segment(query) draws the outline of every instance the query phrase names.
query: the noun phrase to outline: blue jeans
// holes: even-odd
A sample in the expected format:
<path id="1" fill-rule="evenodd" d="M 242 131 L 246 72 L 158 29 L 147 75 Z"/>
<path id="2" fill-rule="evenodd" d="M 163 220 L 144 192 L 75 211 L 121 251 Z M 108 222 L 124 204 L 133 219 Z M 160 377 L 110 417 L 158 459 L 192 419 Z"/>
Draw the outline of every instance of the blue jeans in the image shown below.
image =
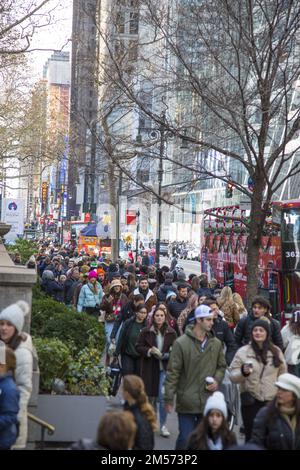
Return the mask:
<path id="1" fill-rule="evenodd" d="M 105 334 L 106 338 L 106 353 L 110 344 L 110 337 L 113 327 L 114 322 L 105 322 L 104 327 Z"/>
<path id="2" fill-rule="evenodd" d="M 167 414 L 165 409 L 164 394 L 164 385 L 166 374 L 166 373 L 163 369 L 161 372 L 160 370 L 159 383 L 159 394 L 158 398 L 159 404 L 159 414 L 160 424 L 160 428 L 165 425 L 167 417 Z"/>
<path id="3" fill-rule="evenodd" d="M 179 434 L 177 439 L 176 444 L 175 450 L 185 450 L 187 445 L 187 441 L 189 436 L 196 427 L 200 421 L 203 415 L 199 414 L 188 414 L 178 413 L 178 418 Z"/>

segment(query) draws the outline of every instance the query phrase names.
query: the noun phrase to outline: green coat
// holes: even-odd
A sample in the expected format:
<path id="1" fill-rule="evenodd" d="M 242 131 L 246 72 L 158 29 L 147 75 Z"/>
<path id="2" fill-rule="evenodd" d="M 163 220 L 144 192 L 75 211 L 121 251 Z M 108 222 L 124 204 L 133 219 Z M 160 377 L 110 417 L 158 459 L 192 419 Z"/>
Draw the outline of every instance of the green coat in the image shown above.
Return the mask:
<path id="1" fill-rule="evenodd" d="M 210 334 L 205 350 L 201 353 L 200 346 L 200 342 L 195 335 L 192 326 L 186 328 L 186 333 L 174 342 L 168 365 L 165 386 L 165 403 L 172 405 L 176 394 L 176 412 L 190 414 L 202 414 L 207 399 L 210 394 L 205 388 L 205 378 L 208 376 L 214 377 L 217 382 L 221 384 L 224 377 L 226 366 L 225 358 L 221 341 Z"/>

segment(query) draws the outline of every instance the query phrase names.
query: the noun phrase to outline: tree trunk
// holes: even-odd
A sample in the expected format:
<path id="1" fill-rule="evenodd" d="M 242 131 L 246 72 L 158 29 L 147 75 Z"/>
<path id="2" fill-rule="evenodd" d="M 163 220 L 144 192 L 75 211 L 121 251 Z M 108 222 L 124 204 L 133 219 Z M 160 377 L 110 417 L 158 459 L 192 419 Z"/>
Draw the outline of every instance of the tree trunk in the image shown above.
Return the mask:
<path id="1" fill-rule="evenodd" d="M 265 187 L 264 179 L 259 177 L 255 179 L 255 185 L 254 189 L 250 217 L 250 226 L 248 242 L 247 259 L 247 300 L 248 306 L 251 305 L 253 298 L 257 295 L 259 280 L 259 260 L 262 237 L 267 211 L 267 209 L 263 207 L 263 195 Z M 267 203 L 265 207 L 269 206 Z"/>

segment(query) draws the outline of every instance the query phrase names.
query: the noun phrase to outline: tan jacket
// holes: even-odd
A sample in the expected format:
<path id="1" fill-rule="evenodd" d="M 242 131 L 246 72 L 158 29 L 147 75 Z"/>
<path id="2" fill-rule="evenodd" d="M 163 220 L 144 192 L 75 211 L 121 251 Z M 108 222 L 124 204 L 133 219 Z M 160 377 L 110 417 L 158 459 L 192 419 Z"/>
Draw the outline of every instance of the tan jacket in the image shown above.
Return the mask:
<path id="1" fill-rule="evenodd" d="M 287 371 L 287 366 L 282 352 L 278 347 L 274 346 L 278 351 L 279 357 L 282 363 L 277 369 L 273 364 L 273 356 L 270 350 L 268 351 L 267 358 L 267 362 L 266 366 L 257 361 L 254 351 L 251 345 L 247 345 L 242 347 L 237 351 L 229 368 L 230 378 L 231 382 L 241 384 L 241 392 L 247 391 L 250 392 L 253 397 L 260 401 L 270 401 L 276 396 L 277 388 L 274 384 L 278 377 Z M 253 372 L 247 377 L 242 376 L 241 365 L 251 362 L 253 365 Z"/>

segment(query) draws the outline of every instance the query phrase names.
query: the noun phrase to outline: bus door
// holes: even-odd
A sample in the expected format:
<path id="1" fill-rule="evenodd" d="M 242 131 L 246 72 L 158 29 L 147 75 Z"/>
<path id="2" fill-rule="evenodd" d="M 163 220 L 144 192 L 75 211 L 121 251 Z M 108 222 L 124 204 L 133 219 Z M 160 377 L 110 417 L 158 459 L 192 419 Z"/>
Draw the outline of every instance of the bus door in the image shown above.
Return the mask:
<path id="1" fill-rule="evenodd" d="M 224 270 L 224 286 L 229 286 L 232 290 L 234 293 L 234 264 L 232 263 L 225 263 L 223 264 Z"/>

